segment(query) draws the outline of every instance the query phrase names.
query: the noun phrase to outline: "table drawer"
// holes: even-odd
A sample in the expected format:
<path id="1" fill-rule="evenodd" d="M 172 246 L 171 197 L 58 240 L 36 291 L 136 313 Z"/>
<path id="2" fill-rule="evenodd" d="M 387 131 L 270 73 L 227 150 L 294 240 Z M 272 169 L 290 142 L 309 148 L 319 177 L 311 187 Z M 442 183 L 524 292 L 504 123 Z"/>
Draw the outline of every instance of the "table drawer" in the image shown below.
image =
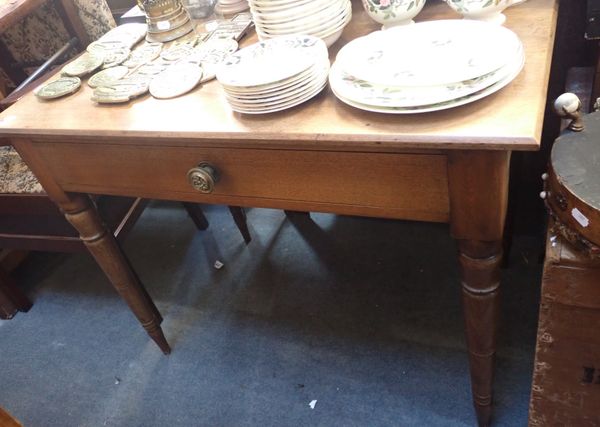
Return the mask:
<path id="1" fill-rule="evenodd" d="M 206 203 L 278 208 L 341 213 L 446 222 L 449 211 L 446 156 L 438 154 L 411 154 L 223 148 L 176 147 L 132 145 L 113 145 L 75 144 L 37 141 L 34 145 L 48 164 L 59 183 L 65 190 L 104 194 L 133 195 L 150 198 L 196 201 Z M 187 172 L 201 162 L 207 162 L 218 170 L 220 178 L 211 194 L 203 194 L 193 189 L 187 179 Z"/>

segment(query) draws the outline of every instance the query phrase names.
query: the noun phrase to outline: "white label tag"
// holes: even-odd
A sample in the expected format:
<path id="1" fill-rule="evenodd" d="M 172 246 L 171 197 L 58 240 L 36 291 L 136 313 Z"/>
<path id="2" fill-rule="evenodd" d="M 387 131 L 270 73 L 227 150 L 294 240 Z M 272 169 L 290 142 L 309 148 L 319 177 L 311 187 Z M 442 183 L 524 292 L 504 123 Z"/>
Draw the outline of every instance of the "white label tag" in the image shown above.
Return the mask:
<path id="1" fill-rule="evenodd" d="M 589 225 L 589 219 L 580 211 L 576 208 L 574 208 L 571 213 L 572 213 L 573 218 L 583 227 L 588 227 Z"/>
<path id="2" fill-rule="evenodd" d="M 166 30 L 170 29 L 170 25 L 169 21 L 161 21 L 157 22 L 157 28 L 161 30 Z"/>

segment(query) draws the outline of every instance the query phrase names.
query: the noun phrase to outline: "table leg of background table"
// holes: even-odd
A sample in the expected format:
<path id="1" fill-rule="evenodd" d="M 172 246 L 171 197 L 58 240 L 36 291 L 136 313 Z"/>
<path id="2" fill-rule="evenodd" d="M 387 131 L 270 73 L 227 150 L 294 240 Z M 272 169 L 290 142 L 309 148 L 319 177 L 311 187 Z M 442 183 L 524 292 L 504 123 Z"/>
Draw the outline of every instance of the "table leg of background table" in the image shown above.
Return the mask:
<path id="1" fill-rule="evenodd" d="M 28 311 L 32 305 L 31 301 L 22 293 L 8 273 L 0 264 L 0 319 L 10 319 L 14 315 L 16 311 Z"/>
<path id="2" fill-rule="evenodd" d="M 448 162 L 450 201 L 451 231 L 458 244 L 466 335 L 469 357 L 473 398 L 479 425 L 486 426 L 490 424 L 492 412 L 492 395 L 493 377 L 499 309 L 500 267 L 502 259 L 502 241 L 508 196 L 508 185 L 510 152 L 482 152 L 469 151 L 448 154 Z"/>
<path id="3" fill-rule="evenodd" d="M 248 244 L 251 242 L 252 238 L 249 231 L 247 223 L 246 214 L 244 208 L 236 206 L 229 206 L 229 209 L 234 221 L 240 232 L 246 244 Z"/>
<path id="4" fill-rule="evenodd" d="M 34 173 L 51 199 L 61 208 L 67 219 L 79 233 L 82 240 L 117 291 L 129 306 L 147 332 L 166 355 L 171 351 L 161 328 L 162 317 L 124 255 L 113 235 L 102 222 L 96 208 L 87 194 L 66 193 L 54 179 L 51 172 L 46 166 L 43 160 L 35 150 L 35 144 L 28 140 L 22 139 L 15 139 L 10 141 Z"/>

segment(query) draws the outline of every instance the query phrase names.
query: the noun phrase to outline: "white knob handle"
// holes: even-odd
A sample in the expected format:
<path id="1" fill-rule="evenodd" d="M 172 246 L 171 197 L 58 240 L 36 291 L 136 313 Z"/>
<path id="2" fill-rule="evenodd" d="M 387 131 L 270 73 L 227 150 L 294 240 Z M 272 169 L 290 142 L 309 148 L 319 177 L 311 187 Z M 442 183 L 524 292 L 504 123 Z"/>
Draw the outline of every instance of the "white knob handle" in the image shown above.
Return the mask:
<path id="1" fill-rule="evenodd" d="M 581 101 L 576 94 L 567 92 L 558 97 L 555 102 L 554 105 L 555 110 L 559 116 L 563 117 L 567 117 L 575 113 L 580 110 L 581 106 Z"/>
<path id="2" fill-rule="evenodd" d="M 554 107 L 557 114 L 562 117 L 571 119 L 573 121 L 569 124 L 568 128 L 573 131 L 578 132 L 584 130 L 584 125 L 582 119 L 581 110 L 582 104 L 579 98 L 573 93 L 564 93 L 555 100 Z"/>

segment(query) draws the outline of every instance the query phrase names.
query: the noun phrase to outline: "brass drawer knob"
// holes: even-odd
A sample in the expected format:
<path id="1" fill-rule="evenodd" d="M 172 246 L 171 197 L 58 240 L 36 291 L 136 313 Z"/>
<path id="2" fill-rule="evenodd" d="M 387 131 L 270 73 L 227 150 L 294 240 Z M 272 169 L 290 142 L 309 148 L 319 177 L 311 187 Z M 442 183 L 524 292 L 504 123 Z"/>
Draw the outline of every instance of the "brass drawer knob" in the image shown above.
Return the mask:
<path id="1" fill-rule="evenodd" d="M 200 192 L 208 194 L 213 192 L 215 186 L 219 178 L 217 170 L 210 164 L 203 162 L 198 165 L 197 167 L 190 169 L 187 175 L 188 180 L 194 189 Z"/>

